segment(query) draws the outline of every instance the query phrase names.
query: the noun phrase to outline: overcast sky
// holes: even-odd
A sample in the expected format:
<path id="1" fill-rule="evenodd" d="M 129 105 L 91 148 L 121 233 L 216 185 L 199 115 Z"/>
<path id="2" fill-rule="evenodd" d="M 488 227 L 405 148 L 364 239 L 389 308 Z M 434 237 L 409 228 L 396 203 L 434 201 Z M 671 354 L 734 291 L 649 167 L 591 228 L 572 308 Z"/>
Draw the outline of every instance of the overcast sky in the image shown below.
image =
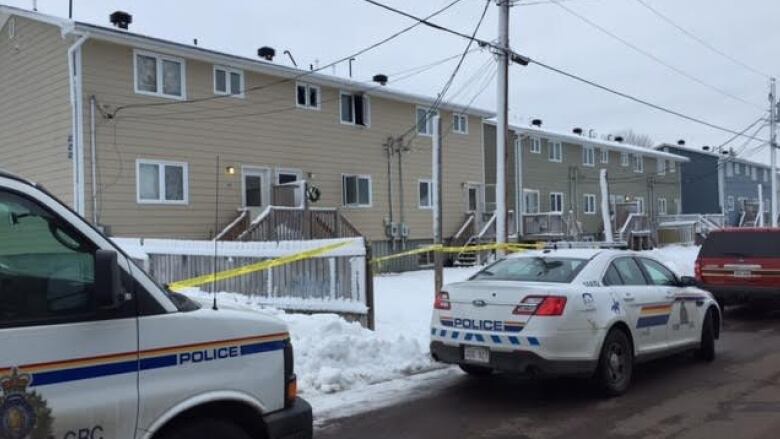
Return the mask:
<path id="1" fill-rule="evenodd" d="M 537 0 L 523 0 L 511 9 L 511 45 L 516 51 L 603 84 L 712 123 L 741 131 L 767 111 L 768 79 L 746 69 L 700 45 L 649 11 L 637 0 L 566 0 L 561 4 L 706 85 L 686 77 L 629 48 L 567 12 L 562 6 Z M 201 46 L 254 58 L 258 47 L 268 45 L 277 48 L 277 63 L 291 63 L 281 52 L 290 49 L 300 66 L 323 65 L 356 51 L 412 23 L 362 0 L 241 1 L 237 0 L 74 0 L 74 19 L 107 26 L 109 13 L 120 8 L 135 16 L 130 30 L 190 44 L 197 37 Z M 532 118 L 543 118 L 546 127 L 568 131 L 576 125 L 602 134 L 629 128 L 649 135 L 657 142 L 685 139 L 690 146 L 719 145 L 731 136 L 619 98 L 533 66 L 510 68 L 510 120 L 526 123 Z M 766 74 L 780 74 L 780 0 L 642 0 L 719 50 Z M 393 75 L 461 52 L 467 41 L 421 26 L 358 58 L 354 64 L 354 79 L 366 80 L 378 72 L 389 74 L 392 88 L 435 96 L 455 66 L 456 60 L 394 84 Z M 494 82 L 477 96 L 483 79 L 493 72 L 489 52 L 477 51 L 469 55 L 448 96 L 464 104 L 476 96 L 474 106 L 494 110 L 496 99 Z M 467 33 L 473 31 L 486 0 L 463 0 L 433 21 Z M 381 0 L 386 3 L 423 17 L 453 0 Z M 497 8 L 493 1 L 478 36 L 492 41 L 497 36 Z M 39 11 L 67 17 L 68 0 L 38 0 Z M 32 0 L 0 0 L 14 6 L 32 8 Z M 348 76 L 347 64 L 336 66 L 335 75 Z M 766 147 L 752 158 L 766 162 Z M 731 98 L 712 89 L 716 88 L 742 100 Z M 768 128 L 760 132 L 760 137 L 768 138 Z M 743 141 L 731 144 L 737 149 Z"/>

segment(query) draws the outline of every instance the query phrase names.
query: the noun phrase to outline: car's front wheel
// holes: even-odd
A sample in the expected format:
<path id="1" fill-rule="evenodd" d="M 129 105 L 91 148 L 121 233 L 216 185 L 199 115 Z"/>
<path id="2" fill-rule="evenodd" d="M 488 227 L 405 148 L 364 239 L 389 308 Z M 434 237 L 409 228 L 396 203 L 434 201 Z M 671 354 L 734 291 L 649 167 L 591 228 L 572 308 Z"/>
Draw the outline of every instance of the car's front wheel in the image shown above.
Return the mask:
<path id="1" fill-rule="evenodd" d="M 622 330 L 615 328 L 608 333 L 603 343 L 596 374 L 596 381 L 601 391 L 609 396 L 617 396 L 623 394 L 628 388 L 631 382 L 633 367 L 633 353 L 630 340 L 627 334 Z"/>
<path id="2" fill-rule="evenodd" d="M 702 332 L 700 346 L 696 353 L 697 357 L 704 361 L 709 362 L 714 361 L 716 355 L 715 348 L 715 319 L 713 313 L 716 312 L 709 308 L 702 324 Z"/>

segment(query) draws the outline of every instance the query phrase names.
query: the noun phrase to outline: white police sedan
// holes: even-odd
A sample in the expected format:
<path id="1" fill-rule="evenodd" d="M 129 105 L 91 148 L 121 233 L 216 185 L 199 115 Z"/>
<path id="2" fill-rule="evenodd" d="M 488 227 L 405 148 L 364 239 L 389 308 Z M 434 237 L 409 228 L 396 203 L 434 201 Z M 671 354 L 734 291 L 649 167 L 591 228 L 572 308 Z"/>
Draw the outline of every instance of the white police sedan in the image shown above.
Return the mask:
<path id="1" fill-rule="evenodd" d="M 602 249 L 569 249 L 536 251 L 511 256 L 491 264 L 466 281 L 448 285 L 436 296 L 431 329 L 431 353 L 435 360 L 458 365 L 468 374 L 485 375 L 497 371 L 526 373 L 536 375 L 571 375 L 592 376 L 607 395 L 619 395 L 627 389 L 631 380 L 633 365 L 637 362 L 685 351 L 695 351 L 702 360 L 713 361 L 715 356 L 715 340 L 719 337 L 721 313 L 717 303 L 709 293 L 695 287 L 693 278 L 679 278 L 659 261 L 642 253 Z"/>

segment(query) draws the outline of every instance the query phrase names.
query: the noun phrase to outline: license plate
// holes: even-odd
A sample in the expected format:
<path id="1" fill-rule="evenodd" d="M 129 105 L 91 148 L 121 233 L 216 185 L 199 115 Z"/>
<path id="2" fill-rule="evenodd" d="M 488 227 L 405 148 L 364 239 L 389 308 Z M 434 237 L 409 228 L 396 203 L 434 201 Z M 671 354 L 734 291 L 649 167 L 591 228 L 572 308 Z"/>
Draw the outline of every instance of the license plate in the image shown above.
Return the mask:
<path id="1" fill-rule="evenodd" d="M 735 270 L 734 272 L 734 276 L 737 277 L 750 277 L 752 276 L 752 272 L 749 270 Z"/>
<path id="2" fill-rule="evenodd" d="M 464 360 L 469 362 L 480 363 L 486 364 L 490 362 L 490 353 L 489 349 L 484 347 L 466 346 L 464 349 Z"/>

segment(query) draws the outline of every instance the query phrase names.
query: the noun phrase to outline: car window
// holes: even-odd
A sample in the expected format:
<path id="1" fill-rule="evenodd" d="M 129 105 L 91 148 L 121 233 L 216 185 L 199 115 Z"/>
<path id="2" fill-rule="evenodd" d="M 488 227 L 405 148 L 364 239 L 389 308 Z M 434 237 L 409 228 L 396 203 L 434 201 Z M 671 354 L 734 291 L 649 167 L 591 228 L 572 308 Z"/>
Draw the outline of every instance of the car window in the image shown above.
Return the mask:
<path id="1" fill-rule="evenodd" d="M 604 285 L 609 286 L 622 285 L 623 282 L 613 262 L 609 267 L 604 277 L 603 282 Z"/>
<path id="2" fill-rule="evenodd" d="M 661 264 L 655 261 L 643 258 L 639 259 L 648 275 L 652 284 L 662 286 L 673 286 L 677 284 L 676 276 L 668 269 Z"/>
<path id="3" fill-rule="evenodd" d="M 613 263 L 623 282 L 622 285 L 647 285 L 647 282 L 640 268 L 635 260 L 629 257 L 623 257 L 615 260 Z"/>
<path id="4" fill-rule="evenodd" d="M 500 260 L 474 275 L 470 280 L 495 280 L 570 283 L 587 263 L 586 259 L 546 257 L 520 257 Z"/>
<path id="5" fill-rule="evenodd" d="M 718 232 L 709 234 L 702 246 L 701 253 L 702 257 L 745 258 L 776 258 L 780 257 L 780 232 L 776 231 L 740 231 L 738 232 Z"/>

